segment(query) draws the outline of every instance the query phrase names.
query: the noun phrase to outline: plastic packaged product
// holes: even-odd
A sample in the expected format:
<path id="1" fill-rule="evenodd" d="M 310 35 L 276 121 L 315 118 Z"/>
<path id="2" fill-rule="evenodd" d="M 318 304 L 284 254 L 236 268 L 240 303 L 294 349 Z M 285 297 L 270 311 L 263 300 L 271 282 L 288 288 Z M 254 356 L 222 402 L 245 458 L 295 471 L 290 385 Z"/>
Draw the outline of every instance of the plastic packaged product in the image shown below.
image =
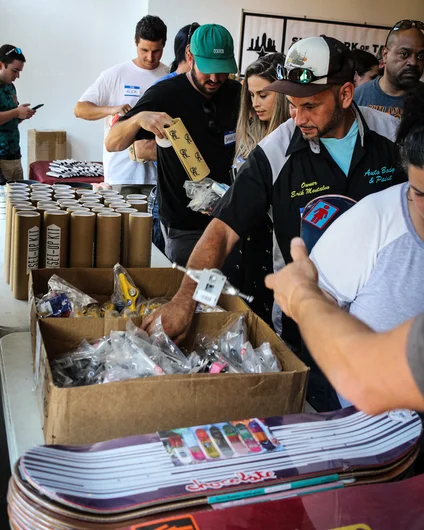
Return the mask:
<path id="1" fill-rule="evenodd" d="M 111 298 L 111 301 L 114 305 L 116 310 L 120 312 L 125 308 L 129 308 L 135 312 L 140 293 L 133 280 L 124 267 L 123 268 L 118 262 L 114 267 L 114 291 Z"/>
<path id="2" fill-rule="evenodd" d="M 256 349 L 254 349 L 250 342 L 246 342 L 242 347 L 241 353 L 242 359 L 242 367 L 244 372 L 249 373 L 256 373 L 279 372 L 281 371 L 281 366 L 277 358 L 272 351 L 269 343 L 264 343 Z"/>
<path id="3" fill-rule="evenodd" d="M 150 337 L 151 344 L 161 350 L 166 356 L 171 363 L 175 373 L 188 373 L 192 367 L 188 359 L 177 346 L 165 333 L 162 326 L 161 317 L 160 317 L 155 320 L 153 333 Z"/>
<path id="4" fill-rule="evenodd" d="M 49 292 L 40 299 L 37 304 L 37 311 L 40 317 L 57 316 L 78 316 L 83 315 L 87 312 L 89 307 L 99 303 L 95 300 L 55 274 L 48 281 Z M 93 316 L 95 310 L 92 309 L 91 316 Z M 69 305 L 71 309 L 69 311 Z"/>
<path id="5" fill-rule="evenodd" d="M 196 307 L 195 313 L 208 313 L 225 312 L 225 311 L 222 307 L 218 306 L 212 307 L 214 306 L 208 306 L 199 302 Z"/>
<path id="6" fill-rule="evenodd" d="M 138 303 L 136 311 L 136 316 L 143 316 L 143 317 L 147 316 L 160 307 L 165 304 L 169 302 L 169 299 L 161 297 L 150 299 L 143 299 Z"/>
<path id="7" fill-rule="evenodd" d="M 67 295 L 62 292 L 51 291 L 40 299 L 37 305 L 37 311 L 39 317 L 69 317 L 72 312 L 72 306 L 70 301 Z"/>
<path id="8" fill-rule="evenodd" d="M 187 197 L 191 199 L 188 207 L 194 211 L 200 211 L 209 213 L 229 188 L 230 187 L 225 184 L 218 183 L 212 179 L 208 178 L 205 178 L 200 181 L 185 181 L 184 186 Z"/>

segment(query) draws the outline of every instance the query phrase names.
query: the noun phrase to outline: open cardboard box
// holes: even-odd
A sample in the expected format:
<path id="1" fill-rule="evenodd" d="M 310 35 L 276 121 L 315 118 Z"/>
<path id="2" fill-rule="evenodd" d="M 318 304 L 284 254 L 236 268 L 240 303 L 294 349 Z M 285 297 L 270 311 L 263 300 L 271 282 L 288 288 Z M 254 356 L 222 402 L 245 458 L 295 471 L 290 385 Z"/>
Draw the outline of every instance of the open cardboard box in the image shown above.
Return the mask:
<path id="1" fill-rule="evenodd" d="M 29 305 L 33 355 L 35 355 L 36 325 L 38 318 L 36 311 L 35 296 L 48 293 L 48 281 L 54 273 L 83 292 L 89 295 L 101 304 L 109 300 L 113 291 L 114 284 L 113 269 L 77 268 L 64 268 L 62 269 L 41 269 L 31 271 L 29 281 Z M 176 269 L 168 268 L 128 268 L 128 272 L 144 297 L 148 298 L 159 297 L 172 298 L 179 288 L 184 274 Z M 250 311 L 246 303 L 240 298 L 222 294 L 218 304 L 227 311 Z"/>
<path id="2" fill-rule="evenodd" d="M 283 371 L 279 373 L 253 374 L 190 374 L 157 376 L 83 387 L 61 388 L 54 385 L 49 361 L 76 348 L 83 339 L 92 340 L 108 334 L 113 330 L 124 330 L 127 321 L 121 318 L 111 319 L 44 319 L 37 322 L 37 344 L 38 390 L 41 407 L 45 442 L 57 444 L 86 444 L 126 436 L 215 422 L 303 412 L 308 373 L 308 369 L 258 316 L 251 312 L 239 313 L 196 314 L 185 346 L 190 349 L 198 332 L 215 336 L 242 314 L 246 317 L 250 340 L 255 348 L 267 340 L 281 363 Z"/>

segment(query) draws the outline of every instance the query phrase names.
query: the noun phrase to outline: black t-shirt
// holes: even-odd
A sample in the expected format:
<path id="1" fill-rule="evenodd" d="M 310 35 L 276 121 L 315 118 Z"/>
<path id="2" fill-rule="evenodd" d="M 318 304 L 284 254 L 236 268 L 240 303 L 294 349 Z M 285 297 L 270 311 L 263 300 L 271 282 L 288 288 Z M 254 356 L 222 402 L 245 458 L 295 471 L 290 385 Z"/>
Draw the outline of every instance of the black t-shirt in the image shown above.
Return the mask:
<path id="1" fill-rule="evenodd" d="M 165 112 L 173 118 L 180 118 L 191 136 L 210 170 L 209 177 L 218 182 L 230 184 L 229 171 L 233 162 L 235 145 L 230 134 L 235 132 L 238 113 L 241 86 L 237 81 L 227 80 L 212 98 L 208 100 L 192 86 L 186 75 L 182 74 L 170 79 L 164 80 L 149 88 L 134 108 L 120 119 L 127 119 L 142 111 L 156 111 Z M 166 226 L 183 230 L 203 230 L 211 219 L 207 216 L 187 208 L 189 202 L 183 186 L 185 181 L 190 179 L 172 147 L 164 148 L 158 146 L 157 151 L 158 173 L 158 197 L 161 222 Z M 211 114 L 204 111 L 204 104 L 212 100 L 216 110 L 214 120 L 216 127 L 209 128 Z M 140 129 L 135 140 L 150 139 L 154 138 L 152 133 Z"/>

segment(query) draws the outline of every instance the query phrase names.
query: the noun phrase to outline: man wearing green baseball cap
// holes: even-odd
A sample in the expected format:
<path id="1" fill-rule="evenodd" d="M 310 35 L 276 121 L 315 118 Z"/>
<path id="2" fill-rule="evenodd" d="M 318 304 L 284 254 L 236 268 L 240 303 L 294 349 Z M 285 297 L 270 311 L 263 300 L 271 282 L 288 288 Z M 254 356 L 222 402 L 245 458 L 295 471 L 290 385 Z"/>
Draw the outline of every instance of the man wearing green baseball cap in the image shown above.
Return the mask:
<path id="1" fill-rule="evenodd" d="M 188 38 L 187 57 L 191 71 L 160 82 L 150 88 L 133 108 L 113 126 L 105 141 L 106 150 L 117 151 L 125 149 L 135 140 L 144 140 L 156 137 L 158 145 L 154 153 L 144 153 L 143 158 L 158 159 L 158 191 L 159 215 L 165 240 L 165 251 L 169 259 L 181 265 L 185 265 L 190 254 L 211 218 L 187 208 L 189 202 L 183 186 L 188 176 L 174 149 L 159 140 L 166 138 L 164 130 L 173 124 L 173 118 L 180 118 L 210 171 L 208 177 L 218 182 L 230 184 L 229 173 L 234 155 L 235 135 L 241 87 L 239 83 L 228 78 L 230 73 L 237 73 L 237 67 L 234 57 L 233 39 L 227 29 L 218 24 L 205 24 L 197 28 Z"/>
<path id="2" fill-rule="evenodd" d="M 194 32 L 190 44 L 190 51 L 194 58 L 198 70 L 204 74 L 233 73 L 237 73 L 237 67 L 234 56 L 234 51 L 233 40 L 229 32 L 223 26 L 214 24 L 208 24 L 200 27 L 199 30 Z"/>

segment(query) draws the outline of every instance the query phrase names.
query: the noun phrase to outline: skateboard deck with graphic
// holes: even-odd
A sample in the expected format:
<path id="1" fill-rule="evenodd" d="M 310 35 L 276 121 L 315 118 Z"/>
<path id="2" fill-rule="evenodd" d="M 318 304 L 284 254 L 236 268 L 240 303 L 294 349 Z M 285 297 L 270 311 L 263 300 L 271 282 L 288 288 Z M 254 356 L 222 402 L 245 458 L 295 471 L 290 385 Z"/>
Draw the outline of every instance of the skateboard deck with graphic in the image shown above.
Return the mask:
<path id="1" fill-rule="evenodd" d="M 333 194 L 331 195 L 324 195 L 313 199 L 305 206 L 301 215 L 301 236 L 304 241 L 309 254 L 313 247 L 322 235 L 340 216 L 354 205 L 356 201 L 346 196 Z"/>
<path id="2" fill-rule="evenodd" d="M 397 469 L 414 453 L 421 431 L 421 421 L 416 413 L 397 411 L 370 417 L 352 408 L 321 414 L 306 414 L 206 425 L 114 440 L 83 447 L 51 446 L 40 446 L 27 451 L 20 461 L 21 482 L 39 496 L 43 495 L 64 508 L 106 516 L 124 512 L 153 513 L 182 506 L 208 504 L 218 495 L 281 484 L 307 478 L 337 474 L 341 477 L 370 479 Z M 193 444 L 193 435 L 201 437 L 192 453 L 189 444 Z M 201 450 L 203 458 L 196 457 Z M 232 445 L 236 432 L 237 442 Z"/>

